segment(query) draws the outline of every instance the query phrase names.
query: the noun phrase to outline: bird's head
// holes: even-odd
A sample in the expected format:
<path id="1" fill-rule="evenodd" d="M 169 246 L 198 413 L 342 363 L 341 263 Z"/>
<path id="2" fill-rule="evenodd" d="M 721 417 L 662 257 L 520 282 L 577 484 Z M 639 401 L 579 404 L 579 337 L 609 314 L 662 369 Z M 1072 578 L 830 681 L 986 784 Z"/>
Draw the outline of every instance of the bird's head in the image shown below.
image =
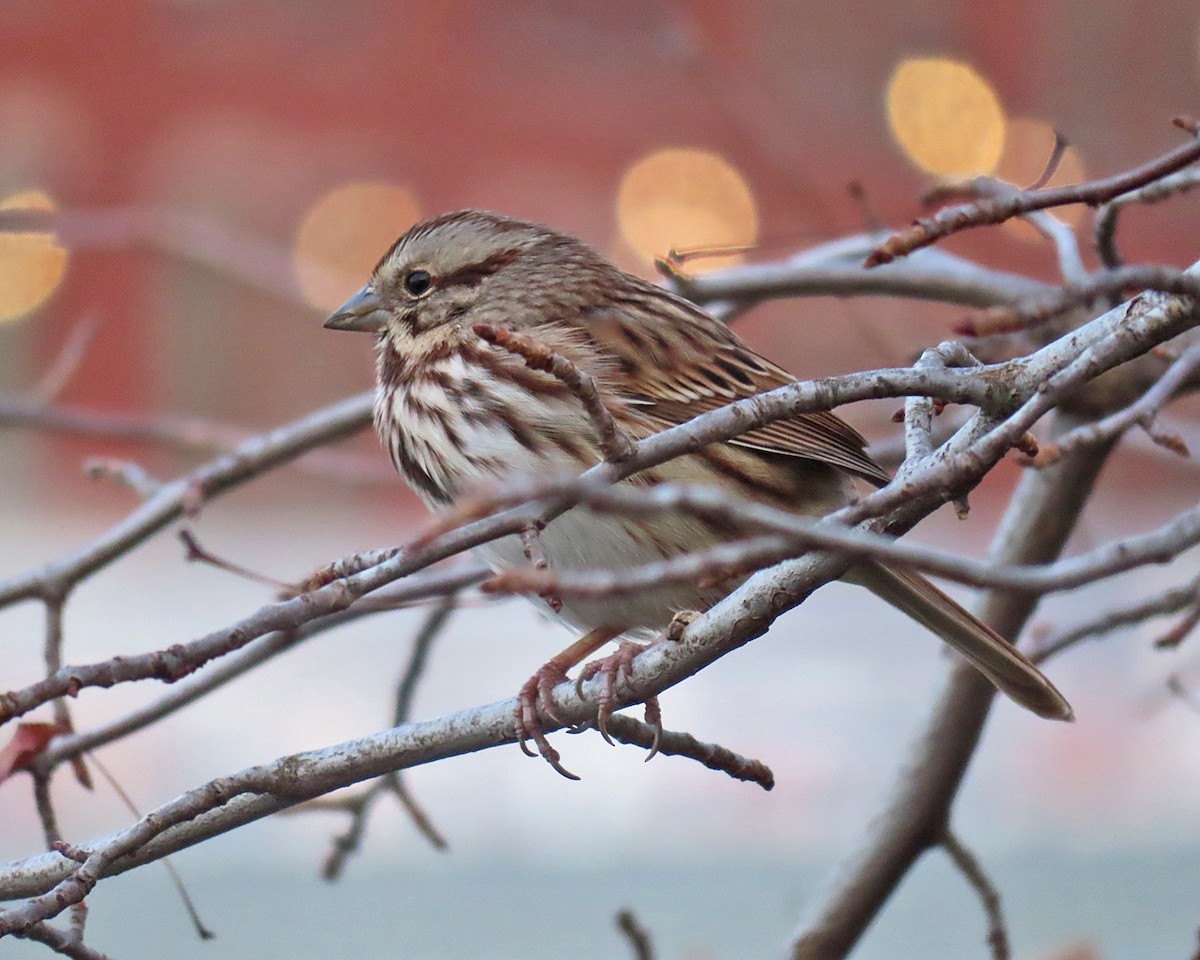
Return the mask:
<path id="1" fill-rule="evenodd" d="M 580 309 L 580 295 L 602 272 L 613 269 L 581 242 L 541 226 L 482 211 L 466 210 L 438 216 L 415 224 L 399 238 L 377 264 L 367 284 L 327 319 L 325 326 L 330 329 L 375 332 L 397 344 L 421 339 L 428 333 L 440 339 L 482 321 L 521 326 L 520 317 L 556 317 Z M 563 264 L 573 264 L 577 269 L 562 271 Z"/>

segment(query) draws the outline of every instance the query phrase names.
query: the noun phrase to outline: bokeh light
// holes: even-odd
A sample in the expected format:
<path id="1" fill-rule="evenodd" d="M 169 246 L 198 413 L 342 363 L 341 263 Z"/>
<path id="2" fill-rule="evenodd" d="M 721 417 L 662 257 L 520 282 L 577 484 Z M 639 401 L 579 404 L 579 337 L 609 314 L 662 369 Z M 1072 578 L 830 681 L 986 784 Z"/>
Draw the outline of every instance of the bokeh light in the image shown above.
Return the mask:
<path id="1" fill-rule="evenodd" d="M 722 157 L 708 151 L 686 148 L 670 148 L 657 151 L 638 160 L 623 176 L 617 199 L 617 217 L 622 236 L 646 265 L 673 250 L 749 247 L 757 241 L 758 217 L 752 193 L 744 177 Z M 688 272 L 702 272 L 728 266 L 743 259 L 737 255 L 699 257 L 687 261 Z"/>
<path id="2" fill-rule="evenodd" d="M 317 200 L 309 209 L 300 223 L 293 248 L 294 269 L 302 294 L 310 304 L 322 311 L 334 310 L 366 281 L 372 269 L 389 247 L 419 216 L 419 206 L 410 191 L 392 184 L 380 182 L 354 182 L 337 187 Z"/>
<path id="3" fill-rule="evenodd" d="M 967 64 L 944 58 L 914 58 L 901 61 L 890 79 L 886 99 L 887 115 L 893 135 L 912 161 L 927 172 L 942 177 L 959 178 L 992 172 L 1000 158 L 1005 139 L 1005 116 L 999 101 L 991 86 Z"/>
<path id="4" fill-rule="evenodd" d="M 65 272 L 69 256 L 68 251 L 58 244 L 54 234 L 47 232 L 23 231 L 0 231 L 0 322 L 13 321 L 33 311 L 47 300 L 58 286 Z M 11 195 L 0 200 L 0 210 L 55 211 L 55 206 L 51 198 L 41 191 L 30 190 Z"/>
<path id="5" fill-rule="evenodd" d="M 1018 187 L 1027 187 L 1041 178 L 1053 153 L 1056 141 L 1055 131 L 1049 124 L 1030 118 L 1013 118 L 1008 124 L 1004 149 L 995 172 L 997 177 Z M 1081 182 L 1087 178 L 1081 155 L 1075 147 L 1067 145 L 1054 171 L 1043 186 L 1052 187 Z M 1085 205 L 1075 204 L 1067 207 L 1055 208 L 1049 212 L 1074 227 L 1080 224 L 1086 212 Z M 1029 224 L 1020 220 L 1007 221 L 1005 226 L 1012 233 L 1025 239 L 1038 240 L 1042 236 Z"/>

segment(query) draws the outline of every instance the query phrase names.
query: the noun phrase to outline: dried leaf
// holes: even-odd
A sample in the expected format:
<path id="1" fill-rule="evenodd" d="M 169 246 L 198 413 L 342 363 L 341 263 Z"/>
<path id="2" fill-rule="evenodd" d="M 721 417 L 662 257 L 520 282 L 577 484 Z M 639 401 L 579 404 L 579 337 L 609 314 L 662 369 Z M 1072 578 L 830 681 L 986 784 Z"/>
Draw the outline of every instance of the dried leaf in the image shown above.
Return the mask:
<path id="1" fill-rule="evenodd" d="M 60 731 L 56 724 L 46 723 L 19 723 L 9 743 L 0 749 L 0 782 L 4 781 L 14 772 L 28 768 L 34 759 Z"/>

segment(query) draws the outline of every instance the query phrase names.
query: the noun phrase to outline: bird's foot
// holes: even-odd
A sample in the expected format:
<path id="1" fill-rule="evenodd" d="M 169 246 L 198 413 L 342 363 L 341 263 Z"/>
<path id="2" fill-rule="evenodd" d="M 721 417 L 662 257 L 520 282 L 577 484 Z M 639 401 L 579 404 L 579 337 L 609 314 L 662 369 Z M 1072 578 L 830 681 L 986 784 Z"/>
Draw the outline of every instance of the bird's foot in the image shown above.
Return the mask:
<path id="1" fill-rule="evenodd" d="M 561 765 L 560 754 L 548 743 L 543 726 L 543 718 L 561 727 L 567 724 L 554 712 L 553 691 L 558 684 L 567 680 L 567 671 L 594 653 L 605 644 L 623 632 L 623 627 L 601 626 L 589 631 L 560 653 L 542 666 L 521 688 L 514 712 L 516 733 L 519 746 L 530 757 L 541 755 L 560 775 L 573 780 L 581 779 Z M 530 739 L 534 742 L 536 753 L 527 746 Z"/>
<path id="2" fill-rule="evenodd" d="M 615 682 L 620 678 L 629 678 L 632 674 L 632 665 L 635 658 L 649 646 L 621 639 L 616 652 L 608 656 L 588 663 L 581 671 L 576 681 L 576 691 L 582 698 L 582 684 L 599 675 L 604 679 L 597 702 L 597 728 L 606 743 L 615 745 L 607 729 L 607 723 L 613 712 Z M 644 720 L 655 728 L 654 742 L 646 759 L 650 759 L 657 754 L 663 730 L 659 702 L 655 695 L 644 700 Z"/>

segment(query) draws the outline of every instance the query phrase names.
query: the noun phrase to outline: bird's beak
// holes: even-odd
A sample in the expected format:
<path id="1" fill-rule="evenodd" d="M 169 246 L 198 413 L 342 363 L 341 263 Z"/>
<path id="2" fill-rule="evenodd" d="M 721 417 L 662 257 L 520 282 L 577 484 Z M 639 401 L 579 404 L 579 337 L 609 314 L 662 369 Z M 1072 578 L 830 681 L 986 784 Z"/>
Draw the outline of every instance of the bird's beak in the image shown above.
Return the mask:
<path id="1" fill-rule="evenodd" d="M 325 321 L 324 327 L 328 329 L 349 331 L 374 332 L 383 328 L 387 321 L 389 313 L 371 286 L 366 285 L 347 301 Z"/>

